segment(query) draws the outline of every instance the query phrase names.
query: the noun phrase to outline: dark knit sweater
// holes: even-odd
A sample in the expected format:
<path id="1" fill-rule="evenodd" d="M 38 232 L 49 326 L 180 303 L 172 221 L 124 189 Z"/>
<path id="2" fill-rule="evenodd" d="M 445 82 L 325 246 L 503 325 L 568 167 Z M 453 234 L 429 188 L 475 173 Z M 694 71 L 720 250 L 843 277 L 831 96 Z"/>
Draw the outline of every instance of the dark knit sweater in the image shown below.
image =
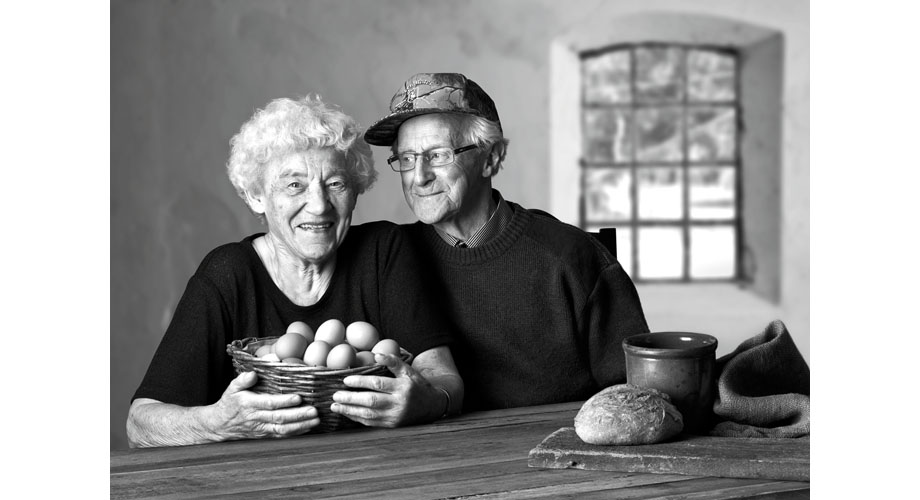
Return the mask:
<path id="1" fill-rule="evenodd" d="M 231 341 L 248 337 L 281 336 L 292 321 L 302 320 L 315 329 L 327 319 L 336 318 L 347 324 L 361 319 L 375 325 L 383 337 L 395 339 L 403 348 L 416 355 L 437 346 L 448 344 L 454 336 L 443 315 L 431 301 L 435 295 L 422 282 L 413 246 L 407 244 L 403 233 L 394 223 L 376 222 L 351 227 L 337 252 L 337 263 L 333 278 L 322 298 L 312 306 L 300 306 L 292 303 L 274 283 L 251 243 L 259 234 L 248 237 L 239 242 L 223 245 L 210 252 L 190 280 L 144 378 L 133 398 L 148 398 L 184 406 L 197 406 L 215 403 L 236 375 L 226 348 Z"/>
<path id="2" fill-rule="evenodd" d="M 491 409 L 584 400 L 608 385 L 625 382 L 625 358 L 621 343 L 626 336 L 649 331 L 635 287 L 620 265 L 600 243 L 583 231 L 544 214 L 527 210 L 509 201 L 515 215 L 502 233 L 484 245 L 468 249 L 455 248 L 446 244 L 431 227 L 420 222 L 403 226 L 420 247 L 421 256 L 441 284 L 447 311 L 457 330 L 458 339 L 451 348 L 465 385 L 464 411 Z"/>

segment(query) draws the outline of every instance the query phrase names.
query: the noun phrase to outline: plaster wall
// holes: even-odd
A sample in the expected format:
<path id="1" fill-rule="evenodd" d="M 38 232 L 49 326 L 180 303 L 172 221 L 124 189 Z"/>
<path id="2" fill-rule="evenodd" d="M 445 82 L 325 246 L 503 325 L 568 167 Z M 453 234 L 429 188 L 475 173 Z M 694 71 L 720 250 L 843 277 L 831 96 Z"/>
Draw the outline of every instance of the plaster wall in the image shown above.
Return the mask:
<path id="1" fill-rule="evenodd" d="M 111 2 L 111 374 L 110 447 L 126 448 L 124 424 L 131 395 L 142 377 L 189 277 L 210 248 L 263 230 L 233 190 L 224 172 L 230 138 L 254 111 L 272 99 L 318 92 L 367 126 L 383 115 L 395 89 L 414 72 L 458 71 L 477 81 L 494 98 L 511 144 L 506 167 L 493 181 L 506 197 L 527 207 L 551 210 L 549 160 L 550 53 L 552 41 L 577 31 L 582 24 L 652 11 L 681 12 L 726 17 L 784 33 L 786 70 L 783 82 L 781 221 L 782 315 L 808 360 L 809 316 L 809 23 L 807 2 L 792 0 L 737 2 L 729 0 L 629 0 L 607 1 L 497 0 L 435 1 L 408 0 L 210 1 L 178 2 L 157 0 Z M 385 149 L 374 148 L 380 177 L 376 186 L 358 200 L 354 223 L 383 219 L 406 223 L 414 220 L 403 199 L 397 177 L 384 164 Z M 651 327 L 656 328 L 653 315 L 665 306 L 648 303 Z M 743 331 L 742 338 L 759 332 Z"/>

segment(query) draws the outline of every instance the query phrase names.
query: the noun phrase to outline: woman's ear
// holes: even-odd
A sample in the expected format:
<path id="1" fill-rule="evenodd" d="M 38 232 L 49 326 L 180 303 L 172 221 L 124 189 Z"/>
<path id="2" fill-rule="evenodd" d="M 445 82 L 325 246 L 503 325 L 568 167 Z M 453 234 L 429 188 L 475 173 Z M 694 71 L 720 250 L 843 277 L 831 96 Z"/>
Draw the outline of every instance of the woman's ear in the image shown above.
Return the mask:
<path id="1" fill-rule="evenodd" d="M 250 208 L 254 213 L 261 214 L 265 214 L 265 199 L 264 194 L 256 193 L 249 189 L 245 190 L 245 197 L 246 201 Z"/>

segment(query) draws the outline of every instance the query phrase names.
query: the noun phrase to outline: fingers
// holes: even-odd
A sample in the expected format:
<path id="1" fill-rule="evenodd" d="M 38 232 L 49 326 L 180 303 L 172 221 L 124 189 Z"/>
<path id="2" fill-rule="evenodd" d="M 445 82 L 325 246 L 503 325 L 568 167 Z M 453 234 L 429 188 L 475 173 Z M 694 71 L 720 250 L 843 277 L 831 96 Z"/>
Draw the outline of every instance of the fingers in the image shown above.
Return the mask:
<path id="1" fill-rule="evenodd" d="M 259 412 L 252 416 L 263 424 L 263 428 L 267 431 L 269 435 L 278 436 L 287 436 L 301 434 L 308 431 L 320 423 L 318 411 L 312 406 L 305 406 L 301 407 Z"/>
<path id="2" fill-rule="evenodd" d="M 334 403 L 330 406 L 330 410 L 347 417 L 352 420 L 367 426 L 378 427 L 392 427 L 393 418 L 392 411 L 394 404 L 393 398 L 388 394 L 377 392 L 368 392 L 338 391 L 332 395 Z"/>
<path id="3" fill-rule="evenodd" d="M 293 407 L 297 407 L 302 404 L 302 398 L 297 394 L 261 394 L 253 393 L 244 401 L 251 407 L 261 410 L 278 410 Z"/>
<path id="4" fill-rule="evenodd" d="M 262 427 L 261 437 L 271 437 L 276 438 L 300 435 L 308 432 L 320 423 L 319 417 L 311 419 L 284 424 L 263 424 Z"/>
<path id="5" fill-rule="evenodd" d="M 256 437 L 281 437 L 297 435 L 305 433 L 321 423 L 317 409 L 312 406 L 299 406 L 299 407 L 270 410 L 260 410 L 252 412 L 249 418 Z"/>
<path id="6" fill-rule="evenodd" d="M 277 409 L 298 406 L 302 403 L 302 398 L 296 394 L 275 394 L 259 393 L 248 391 L 251 388 L 258 382 L 258 375 L 253 371 L 242 373 L 232 380 L 224 392 L 222 399 L 226 399 L 229 401 L 237 401 L 238 406 L 249 407 L 255 409 Z"/>
<path id="7" fill-rule="evenodd" d="M 247 372 L 243 372 L 233 379 L 224 392 L 225 396 L 231 394 L 245 390 L 255 385 L 258 380 L 257 374 L 253 371 L 249 371 Z"/>
<path id="8" fill-rule="evenodd" d="M 289 408 L 278 410 L 267 410 L 256 413 L 254 417 L 262 422 L 279 425 L 302 422 L 314 419 L 318 419 L 319 415 L 317 409 L 312 406 L 301 406 L 303 407 Z"/>
<path id="9" fill-rule="evenodd" d="M 375 419 L 369 419 L 354 415 L 349 414 L 342 411 L 337 412 L 356 422 L 369 427 L 391 427 L 383 424 L 385 423 Z"/>
<path id="10" fill-rule="evenodd" d="M 356 389 L 364 389 L 386 393 L 393 393 L 397 385 L 397 380 L 393 378 L 368 375 L 352 375 L 344 378 L 343 383 L 348 387 Z"/>
<path id="11" fill-rule="evenodd" d="M 332 398 L 334 402 L 347 405 L 367 407 L 368 408 L 376 408 L 384 406 L 386 395 L 379 392 L 359 392 L 342 390 L 334 393 Z"/>
<path id="12" fill-rule="evenodd" d="M 410 376 L 413 371 L 409 365 L 396 356 L 389 354 L 385 354 L 375 353 L 375 361 L 387 367 L 396 377 L 405 376 Z"/>
<path id="13" fill-rule="evenodd" d="M 300 435 L 308 432 L 320 423 L 320 419 L 318 417 L 310 420 L 288 424 L 273 424 L 269 429 L 266 437 L 274 437 L 279 438 Z"/>
<path id="14" fill-rule="evenodd" d="M 338 403 L 334 403 L 330 406 L 330 410 L 334 412 L 348 417 L 354 420 L 364 423 L 367 421 L 372 421 L 378 418 L 378 412 L 372 408 L 364 406 L 360 406 Z"/>
<path id="15" fill-rule="evenodd" d="M 333 412 L 343 415 L 354 421 L 370 427 L 396 427 L 396 422 L 388 412 L 375 409 L 363 406 L 357 406 L 339 403 L 333 403 L 330 408 Z"/>

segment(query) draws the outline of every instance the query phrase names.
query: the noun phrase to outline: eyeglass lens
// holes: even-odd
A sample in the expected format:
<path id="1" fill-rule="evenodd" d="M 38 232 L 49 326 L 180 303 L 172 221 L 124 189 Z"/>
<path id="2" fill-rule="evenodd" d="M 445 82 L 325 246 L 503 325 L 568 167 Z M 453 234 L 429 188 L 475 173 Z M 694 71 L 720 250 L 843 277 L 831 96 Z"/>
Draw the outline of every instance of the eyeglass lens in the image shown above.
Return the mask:
<path id="1" fill-rule="evenodd" d="M 455 159 L 456 153 L 460 153 L 476 147 L 472 145 L 456 149 L 446 148 L 436 148 L 423 153 L 405 152 L 389 158 L 388 163 L 395 169 L 402 171 L 406 171 L 414 169 L 419 157 L 423 157 L 428 164 L 435 167 L 451 164 Z"/>

